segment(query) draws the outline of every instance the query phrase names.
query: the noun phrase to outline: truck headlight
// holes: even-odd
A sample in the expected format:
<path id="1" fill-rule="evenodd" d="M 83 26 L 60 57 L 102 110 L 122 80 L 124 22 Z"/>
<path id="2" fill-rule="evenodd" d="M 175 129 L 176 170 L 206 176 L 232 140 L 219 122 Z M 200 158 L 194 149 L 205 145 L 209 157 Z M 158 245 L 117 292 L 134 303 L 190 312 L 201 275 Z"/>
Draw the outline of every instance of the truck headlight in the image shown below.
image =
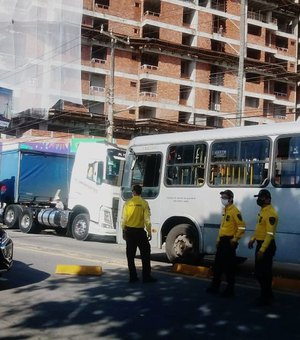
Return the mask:
<path id="1" fill-rule="evenodd" d="M 112 224 L 111 213 L 110 211 L 106 210 L 104 210 L 104 221 L 106 224 L 110 224 L 110 225 Z"/>

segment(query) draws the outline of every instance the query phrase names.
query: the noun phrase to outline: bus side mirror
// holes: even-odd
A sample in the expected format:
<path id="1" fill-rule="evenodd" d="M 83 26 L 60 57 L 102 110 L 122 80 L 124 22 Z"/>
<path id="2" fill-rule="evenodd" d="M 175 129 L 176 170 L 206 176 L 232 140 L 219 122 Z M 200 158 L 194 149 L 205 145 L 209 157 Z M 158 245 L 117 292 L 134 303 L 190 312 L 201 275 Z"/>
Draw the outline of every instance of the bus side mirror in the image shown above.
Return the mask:
<path id="1" fill-rule="evenodd" d="M 104 166 L 103 162 L 98 162 L 98 166 L 97 173 L 96 183 L 97 185 L 101 185 L 103 181 L 104 167 Z"/>

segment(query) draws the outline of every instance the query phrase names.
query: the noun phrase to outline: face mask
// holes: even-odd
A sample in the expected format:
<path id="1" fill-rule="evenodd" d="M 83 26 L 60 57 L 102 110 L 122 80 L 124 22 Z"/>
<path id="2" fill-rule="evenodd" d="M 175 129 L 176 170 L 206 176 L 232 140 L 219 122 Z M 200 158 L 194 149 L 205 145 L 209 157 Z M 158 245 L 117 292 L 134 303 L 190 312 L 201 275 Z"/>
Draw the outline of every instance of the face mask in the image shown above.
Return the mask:
<path id="1" fill-rule="evenodd" d="M 264 199 L 258 198 L 257 197 L 257 201 L 256 201 L 258 206 L 262 206 L 264 203 Z"/>
<path id="2" fill-rule="evenodd" d="M 221 198 L 221 203 L 225 206 L 226 206 L 230 203 L 229 199 L 225 199 Z"/>

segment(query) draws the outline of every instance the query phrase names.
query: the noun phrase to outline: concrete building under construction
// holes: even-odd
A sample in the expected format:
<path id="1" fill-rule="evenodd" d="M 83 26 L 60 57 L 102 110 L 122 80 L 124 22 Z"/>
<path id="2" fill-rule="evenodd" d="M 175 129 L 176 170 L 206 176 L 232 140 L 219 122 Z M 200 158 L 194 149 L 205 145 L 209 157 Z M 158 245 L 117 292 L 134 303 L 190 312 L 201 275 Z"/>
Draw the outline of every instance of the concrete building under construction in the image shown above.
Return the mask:
<path id="1" fill-rule="evenodd" d="M 104 135 L 109 127 L 116 137 L 128 139 L 137 134 L 142 134 L 267 123 L 273 121 L 294 121 L 300 109 L 299 75 L 297 71 L 299 60 L 299 22 L 300 6 L 296 0 L 151 0 L 83 0 L 81 59 L 83 106 L 76 106 L 63 102 L 52 110 L 51 119 L 47 123 L 47 129 L 61 131 L 77 126 L 77 132 L 94 135 Z"/>

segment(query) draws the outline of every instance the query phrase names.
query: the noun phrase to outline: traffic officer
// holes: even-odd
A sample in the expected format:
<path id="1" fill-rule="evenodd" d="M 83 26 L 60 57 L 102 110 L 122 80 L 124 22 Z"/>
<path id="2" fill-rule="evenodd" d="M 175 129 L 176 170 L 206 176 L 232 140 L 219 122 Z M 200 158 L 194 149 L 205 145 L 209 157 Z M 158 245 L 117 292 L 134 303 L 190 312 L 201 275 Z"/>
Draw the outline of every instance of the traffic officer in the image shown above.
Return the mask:
<path id="1" fill-rule="evenodd" d="M 266 305 L 271 303 L 273 298 L 272 287 L 272 272 L 273 260 L 276 250 L 275 235 L 278 222 L 278 214 L 271 204 L 271 195 L 269 191 L 265 189 L 261 189 L 255 197 L 257 197 L 257 203 L 261 208 L 257 218 L 257 222 L 255 231 L 248 244 L 248 246 L 251 250 L 256 240 L 255 263 L 255 275 L 261 287 L 261 295 L 258 301 L 258 305 Z"/>
<path id="2" fill-rule="evenodd" d="M 220 288 L 222 274 L 225 273 L 227 281 L 226 289 L 221 294 L 222 297 L 230 297 L 234 296 L 235 273 L 236 259 L 236 250 L 239 240 L 244 234 L 246 225 L 238 208 L 233 203 L 234 193 L 230 190 L 225 190 L 220 193 L 221 197 L 221 201 L 224 207 L 221 223 L 217 239 L 217 247 L 213 271 L 213 279 L 211 285 L 207 290 L 208 293 L 215 294 L 219 292 L 219 286 Z"/>
<path id="3" fill-rule="evenodd" d="M 151 232 L 150 210 L 148 203 L 141 197 L 142 189 L 141 185 L 134 185 L 132 189 L 133 197 L 125 203 L 123 210 L 122 217 L 123 238 L 126 240 L 126 251 L 129 273 L 129 282 L 132 283 L 139 281 L 137 274 L 135 263 L 135 258 L 137 247 L 139 248 L 142 261 L 142 267 L 143 283 L 157 281 L 151 276 L 150 253 L 150 241 L 152 237 Z M 146 226 L 147 234 L 144 229 Z"/>

